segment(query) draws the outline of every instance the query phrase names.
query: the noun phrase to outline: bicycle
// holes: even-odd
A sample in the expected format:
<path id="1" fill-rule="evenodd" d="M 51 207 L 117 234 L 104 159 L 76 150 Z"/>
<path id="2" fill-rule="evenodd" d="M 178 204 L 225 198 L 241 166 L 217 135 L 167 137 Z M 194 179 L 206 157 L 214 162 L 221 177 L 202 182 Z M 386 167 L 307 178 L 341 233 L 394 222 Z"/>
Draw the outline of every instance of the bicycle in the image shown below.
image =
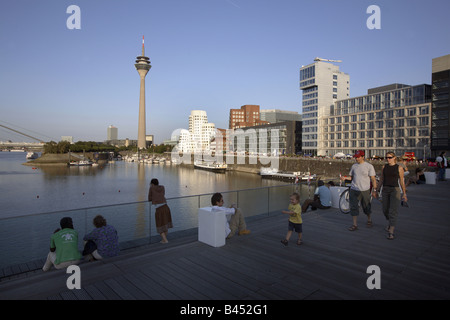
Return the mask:
<path id="1" fill-rule="evenodd" d="M 350 208 L 349 197 L 351 184 L 345 183 L 346 184 L 344 185 L 349 187 L 341 193 L 339 200 L 339 207 L 340 211 L 344 214 L 348 214 L 350 212 Z M 372 192 L 372 182 L 370 185 L 370 203 L 371 203 L 373 199 Z M 358 202 L 358 206 L 360 207 L 362 202 Z M 379 178 L 377 177 L 376 176 L 377 183 L 379 182 Z"/>

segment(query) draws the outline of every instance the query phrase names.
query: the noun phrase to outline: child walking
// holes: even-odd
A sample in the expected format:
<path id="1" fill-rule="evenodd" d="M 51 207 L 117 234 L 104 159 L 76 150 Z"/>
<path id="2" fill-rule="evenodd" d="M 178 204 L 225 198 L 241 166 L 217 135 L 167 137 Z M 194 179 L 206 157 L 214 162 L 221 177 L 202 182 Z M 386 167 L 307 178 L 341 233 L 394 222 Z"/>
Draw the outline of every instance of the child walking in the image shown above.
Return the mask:
<path id="1" fill-rule="evenodd" d="M 297 193 L 293 193 L 290 197 L 290 204 L 287 211 L 282 211 L 283 214 L 288 214 L 289 216 L 288 227 L 288 231 L 284 240 L 281 240 L 281 243 L 286 246 L 288 245 L 288 242 L 294 230 L 298 233 L 297 245 L 302 245 L 302 226 L 301 207 L 299 203 L 300 201 L 300 195 Z"/>

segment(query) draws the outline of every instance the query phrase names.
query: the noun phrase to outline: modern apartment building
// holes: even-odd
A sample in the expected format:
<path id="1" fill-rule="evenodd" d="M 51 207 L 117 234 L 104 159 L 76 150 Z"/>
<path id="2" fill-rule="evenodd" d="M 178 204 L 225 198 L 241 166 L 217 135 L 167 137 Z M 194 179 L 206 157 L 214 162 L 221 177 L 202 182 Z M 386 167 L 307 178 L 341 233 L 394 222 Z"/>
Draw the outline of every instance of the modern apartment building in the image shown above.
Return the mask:
<path id="1" fill-rule="evenodd" d="M 326 155 L 327 147 L 322 139 L 323 135 L 323 129 L 320 125 L 321 120 L 330 115 L 330 108 L 337 100 L 348 99 L 350 94 L 350 75 L 340 71 L 339 67 L 329 62 L 341 62 L 339 61 L 316 58 L 314 63 L 306 66 L 302 66 L 300 70 L 300 88 L 302 91 L 302 128 L 303 132 L 302 141 L 302 150 L 304 154 L 320 155 Z"/>
<path id="2" fill-rule="evenodd" d="M 239 109 L 230 109 L 229 125 L 229 129 L 235 129 L 264 124 L 269 123 L 266 121 L 262 121 L 260 118 L 260 105 L 244 105 Z"/>
<path id="3" fill-rule="evenodd" d="M 365 150 L 367 158 L 376 155 L 383 157 L 387 151 L 393 151 L 400 155 L 406 152 L 415 152 L 417 158 L 422 158 L 425 152 L 429 156 L 431 123 L 431 86 L 425 84 L 413 86 L 397 84 L 370 89 L 367 95 L 338 101 L 334 103 L 329 115 L 322 118 L 319 124 L 323 129 L 321 140 L 324 147 L 327 151 L 327 155 L 332 156 L 339 152 L 352 155 L 357 150 Z"/>
<path id="4" fill-rule="evenodd" d="M 431 136 L 431 149 L 435 155 L 445 150 L 450 150 L 450 125 L 449 121 L 450 117 L 450 54 L 445 56 L 439 57 L 432 60 L 432 104 L 431 111 L 432 115 Z"/>

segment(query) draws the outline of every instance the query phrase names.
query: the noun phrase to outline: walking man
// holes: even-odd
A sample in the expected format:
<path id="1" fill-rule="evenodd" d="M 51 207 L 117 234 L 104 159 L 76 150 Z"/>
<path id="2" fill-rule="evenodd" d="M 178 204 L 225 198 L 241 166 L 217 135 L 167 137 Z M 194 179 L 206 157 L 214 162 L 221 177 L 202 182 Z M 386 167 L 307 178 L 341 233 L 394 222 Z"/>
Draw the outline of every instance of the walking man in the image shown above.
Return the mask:
<path id="1" fill-rule="evenodd" d="M 365 154 L 363 150 L 358 150 L 353 157 L 356 159 L 356 163 L 352 166 L 349 174 L 352 181 L 349 194 L 350 212 L 354 224 L 349 229 L 350 231 L 354 231 L 358 229 L 357 219 L 359 214 L 359 202 L 361 204 L 363 211 L 367 216 L 367 226 L 372 227 L 371 212 L 371 186 L 375 197 L 376 194 L 377 183 L 375 177 L 375 170 L 372 164 L 364 161 Z M 346 178 L 341 177 L 341 181 Z"/>

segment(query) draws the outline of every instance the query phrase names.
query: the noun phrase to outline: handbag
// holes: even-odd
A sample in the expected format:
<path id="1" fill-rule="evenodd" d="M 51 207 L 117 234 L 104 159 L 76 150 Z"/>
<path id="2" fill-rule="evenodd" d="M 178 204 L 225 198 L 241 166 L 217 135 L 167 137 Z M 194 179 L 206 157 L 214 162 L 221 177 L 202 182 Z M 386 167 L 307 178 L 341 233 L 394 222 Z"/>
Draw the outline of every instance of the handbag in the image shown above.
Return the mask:
<path id="1" fill-rule="evenodd" d="M 88 240 L 85 245 L 82 254 L 84 256 L 93 253 L 97 248 L 97 246 L 95 242 L 91 240 Z"/>

